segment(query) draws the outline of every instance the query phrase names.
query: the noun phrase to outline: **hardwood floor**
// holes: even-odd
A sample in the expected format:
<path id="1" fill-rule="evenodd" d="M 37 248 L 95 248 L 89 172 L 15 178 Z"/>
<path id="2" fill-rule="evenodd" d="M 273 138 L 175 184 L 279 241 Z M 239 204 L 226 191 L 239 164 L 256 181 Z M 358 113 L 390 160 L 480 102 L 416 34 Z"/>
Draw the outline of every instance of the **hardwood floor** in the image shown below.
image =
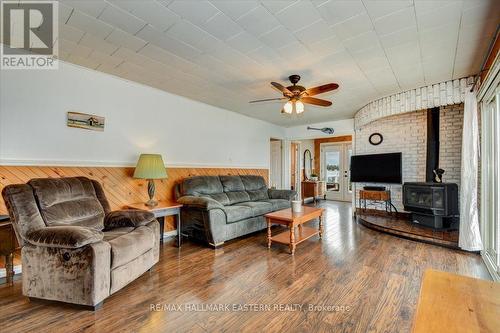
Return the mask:
<path id="1" fill-rule="evenodd" d="M 180 250 L 167 241 L 163 246 L 160 261 L 152 272 L 147 273 L 105 301 L 102 309 L 95 313 L 55 303 L 31 303 L 21 293 L 21 281 L 16 281 L 13 287 L 0 286 L 0 327 L 7 332 L 112 332 L 145 332 L 280 331 L 299 332 L 312 331 L 357 332 L 405 332 L 410 331 L 424 269 L 432 268 L 485 279 L 490 277 L 479 255 L 472 254 L 399 238 L 372 230 L 357 224 L 351 218 L 351 206 L 346 203 L 322 202 L 318 205 L 326 209 L 323 227 L 323 240 L 313 237 L 298 246 L 294 256 L 288 255 L 288 247 L 276 243 L 268 251 L 265 230 L 257 234 L 226 243 L 221 250 L 213 250 L 186 240 Z M 248 304 L 247 311 L 201 311 L 219 304 L 230 307 Z M 345 306 L 344 311 L 334 312 L 335 308 L 307 312 L 309 304 L 316 306 Z M 279 311 L 274 305 L 289 305 L 298 304 L 303 305 L 302 311 Z M 265 311 L 254 311 L 259 305 L 271 307 Z M 152 311 L 151 306 L 157 304 L 161 311 Z M 178 304 L 180 309 L 163 310 Z"/>

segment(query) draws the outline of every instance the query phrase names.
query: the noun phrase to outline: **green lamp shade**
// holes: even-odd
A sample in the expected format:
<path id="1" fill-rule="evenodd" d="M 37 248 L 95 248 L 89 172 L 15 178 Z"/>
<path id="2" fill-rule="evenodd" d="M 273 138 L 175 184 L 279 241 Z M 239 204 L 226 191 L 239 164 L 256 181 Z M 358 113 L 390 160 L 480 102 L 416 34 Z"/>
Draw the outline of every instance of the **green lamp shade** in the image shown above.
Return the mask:
<path id="1" fill-rule="evenodd" d="M 137 163 L 134 173 L 134 178 L 145 179 L 158 179 L 167 178 L 167 174 L 166 169 L 164 163 L 160 154 L 141 154 Z"/>

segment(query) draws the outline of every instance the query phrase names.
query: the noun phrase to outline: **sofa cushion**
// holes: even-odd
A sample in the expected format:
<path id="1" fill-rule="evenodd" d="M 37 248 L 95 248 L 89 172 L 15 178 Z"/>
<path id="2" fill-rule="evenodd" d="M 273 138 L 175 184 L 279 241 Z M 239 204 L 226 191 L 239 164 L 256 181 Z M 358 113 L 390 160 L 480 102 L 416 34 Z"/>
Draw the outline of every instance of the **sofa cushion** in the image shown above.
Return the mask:
<path id="1" fill-rule="evenodd" d="M 240 177 L 242 182 L 244 186 L 247 191 L 267 189 L 267 185 L 263 177 L 254 175 L 243 175 L 241 176 Z"/>
<path id="2" fill-rule="evenodd" d="M 244 185 L 240 177 L 241 176 L 226 175 L 225 176 L 221 176 L 219 177 L 223 187 L 224 192 L 244 191 L 245 189 Z"/>
<path id="3" fill-rule="evenodd" d="M 247 193 L 249 194 L 250 200 L 254 201 L 263 200 L 269 199 L 268 192 L 267 184 L 265 182 L 264 178 L 260 176 L 250 175 L 240 176 L 242 182 Z"/>
<path id="4" fill-rule="evenodd" d="M 266 200 L 269 199 L 267 187 L 266 189 L 260 190 L 256 190 L 246 191 L 252 201 Z"/>
<path id="5" fill-rule="evenodd" d="M 154 244 L 154 237 L 158 236 L 153 234 L 153 230 L 146 226 L 141 226 L 129 232 L 114 238 L 109 241 L 111 248 L 111 268 L 113 269 L 122 265 L 126 264 L 150 250 L 151 250 Z"/>
<path id="6" fill-rule="evenodd" d="M 251 201 L 249 194 L 245 191 L 238 191 L 234 192 L 227 192 L 226 194 L 229 199 L 230 204 L 232 205 L 237 204 L 241 202 L 244 202 Z"/>
<path id="7" fill-rule="evenodd" d="M 291 207 L 291 202 L 287 200 L 283 199 L 270 199 L 266 200 L 259 201 L 262 202 L 271 203 L 273 207 L 273 211 L 275 211 Z"/>
<path id="8" fill-rule="evenodd" d="M 251 208 L 247 206 L 234 205 L 232 206 L 226 206 L 224 210 L 226 214 L 226 223 L 231 223 L 243 220 L 249 218 L 253 217 L 253 213 Z"/>
<path id="9" fill-rule="evenodd" d="M 201 197 L 207 197 L 215 200 L 223 205 L 230 205 L 230 201 L 226 193 L 215 193 L 217 194 L 201 195 Z"/>
<path id="10" fill-rule="evenodd" d="M 237 204 L 240 206 L 246 206 L 251 208 L 254 217 L 263 215 L 265 214 L 273 211 L 273 206 L 271 203 L 265 202 L 255 202 L 252 201 L 248 202 L 244 202 Z"/>
<path id="11" fill-rule="evenodd" d="M 104 228 L 103 222 L 105 213 L 103 208 L 97 197 L 92 181 L 84 177 L 71 177 L 67 178 L 54 178 L 32 179 L 28 183 L 33 189 L 43 220 L 47 226 L 68 225 L 75 225 L 89 227 L 101 230 Z"/>
<path id="12" fill-rule="evenodd" d="M 190 195 L 194 196 L 209 195 L 223 192 L 223 188 L 220 180 L 218 176 L 196 176 L 185 179 L 182 183 L 180 190 L 182 196 Z"/>

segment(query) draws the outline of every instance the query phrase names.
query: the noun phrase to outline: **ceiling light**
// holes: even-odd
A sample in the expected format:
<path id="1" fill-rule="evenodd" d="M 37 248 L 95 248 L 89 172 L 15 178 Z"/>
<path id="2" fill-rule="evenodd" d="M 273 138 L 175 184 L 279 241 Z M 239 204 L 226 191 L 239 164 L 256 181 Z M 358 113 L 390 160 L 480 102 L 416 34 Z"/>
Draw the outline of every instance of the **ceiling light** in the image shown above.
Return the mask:
<path id="1" fill-rule="evenodd" d="M 292 114 L 293 108 L 292 102 L 291 101 L 287 101 L 289 102 L 286 102 L 283 108 L 283 111 L 288 114 Z"/>
<path id="2" fill-rule="evenodd" d="M 296 101 L 295 104 L 296 113 L 298 114 L 302 114 L 300 113 L 304 112 L 304 104 L 300 101 Z"/>

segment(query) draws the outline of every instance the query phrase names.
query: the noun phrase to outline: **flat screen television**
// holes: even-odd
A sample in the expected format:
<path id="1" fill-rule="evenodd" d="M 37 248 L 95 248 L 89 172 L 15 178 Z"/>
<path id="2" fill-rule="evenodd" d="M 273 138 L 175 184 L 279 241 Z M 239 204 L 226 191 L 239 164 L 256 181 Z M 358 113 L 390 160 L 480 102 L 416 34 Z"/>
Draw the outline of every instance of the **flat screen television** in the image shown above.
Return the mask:
<path id="1" fill-rule="evenodd" d="M 356 155 L 351 157 L 351 182 L 382 183 L 393 183 L 402 184 L 402 152 L 397 153 L 376 154 L 364 155 Z"/>

